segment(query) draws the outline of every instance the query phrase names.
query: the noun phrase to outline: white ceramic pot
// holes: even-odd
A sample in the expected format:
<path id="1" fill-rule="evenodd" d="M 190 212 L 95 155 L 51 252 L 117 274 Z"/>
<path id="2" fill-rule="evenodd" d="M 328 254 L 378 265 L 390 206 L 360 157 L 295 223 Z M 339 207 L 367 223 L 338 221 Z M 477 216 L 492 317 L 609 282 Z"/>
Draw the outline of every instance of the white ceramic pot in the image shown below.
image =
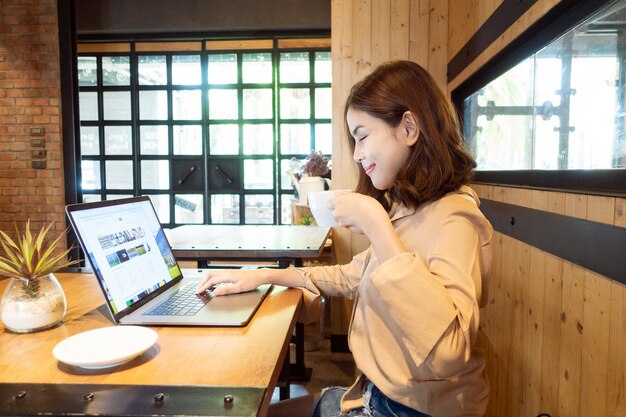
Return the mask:
<path id="1" fill-rule="evenodd" d="M 299 180 L 298 194 L 299 192 L 299 203 L 306 205 L 308 201 L 307 197 L 309 192 L 324 191 L 325 187 L 325 183 L 330 185 L 330 180 L 318 176 L 310 177 L 306 176 Z"/>

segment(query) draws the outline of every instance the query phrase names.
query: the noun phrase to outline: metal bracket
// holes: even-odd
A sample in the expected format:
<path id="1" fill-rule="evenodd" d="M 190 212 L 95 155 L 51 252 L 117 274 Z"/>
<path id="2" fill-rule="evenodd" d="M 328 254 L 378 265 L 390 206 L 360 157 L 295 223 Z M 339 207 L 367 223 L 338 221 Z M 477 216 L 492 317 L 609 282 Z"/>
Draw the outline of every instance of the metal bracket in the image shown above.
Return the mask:
<path id="1" fill-rule="evenodd" d="M 176 415 L 252 417 L 258 414 L 266 389 L 261 387 L 170 386 L 150 386 L 79 384 L 46 384 L 0 383 L 0 415 L 23 416 L 74 416 L 78 415 L 103 416 L 172 416 Z"/>

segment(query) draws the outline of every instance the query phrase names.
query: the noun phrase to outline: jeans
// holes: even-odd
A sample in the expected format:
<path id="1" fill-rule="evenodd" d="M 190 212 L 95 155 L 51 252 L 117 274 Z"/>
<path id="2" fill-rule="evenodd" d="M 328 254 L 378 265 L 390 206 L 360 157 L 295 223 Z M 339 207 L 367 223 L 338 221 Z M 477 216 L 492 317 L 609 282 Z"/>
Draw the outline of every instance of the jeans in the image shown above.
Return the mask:
<path id="1" fill-rule="evenodd" d="M 325 390 L 315 408 L 313 417 L 429 417 L 428 415 L 412 409 L 394 401 L 385 396 L 376 386 L 369 382 L 365 396 L 365 402 L 363 407 L 342 414 L 340 411 L 340 399 L 347 389 L 343 387 L 332 387 Z"/>

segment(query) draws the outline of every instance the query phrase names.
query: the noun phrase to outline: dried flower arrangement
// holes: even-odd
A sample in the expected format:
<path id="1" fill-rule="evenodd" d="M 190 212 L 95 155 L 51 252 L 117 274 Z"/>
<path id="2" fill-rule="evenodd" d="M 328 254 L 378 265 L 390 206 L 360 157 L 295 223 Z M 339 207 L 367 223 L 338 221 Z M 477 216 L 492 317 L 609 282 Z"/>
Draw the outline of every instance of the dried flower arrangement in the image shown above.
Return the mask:
<path id="1" fill-rule="evenodd" d="M 311 150 L 311 151 L 307 158 L 303 162 L 300 168 L 300 175 L 306 175 L 311 177 L 316 176 L 323 176 L 329 173 L 329 166 L 330 158 L 327 157 L 320 151 Z"/>

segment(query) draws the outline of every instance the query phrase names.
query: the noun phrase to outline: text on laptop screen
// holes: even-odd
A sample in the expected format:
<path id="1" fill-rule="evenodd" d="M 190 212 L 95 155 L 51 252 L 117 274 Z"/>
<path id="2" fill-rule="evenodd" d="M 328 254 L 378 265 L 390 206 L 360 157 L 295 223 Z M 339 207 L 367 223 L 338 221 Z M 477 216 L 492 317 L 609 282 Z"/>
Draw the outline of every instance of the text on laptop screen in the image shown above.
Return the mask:
<path id="1" fill-rule="evenodd" d="M 139 300 L 173 279 L 181 276 L 181 272 L 170 249 L 157 218 L 149 201 L 139 201 L 132 204 L 107 206 L 73 212 L 72 216 L 76 225 L 80 229 L 84 248 L 98 277 L 100 278 L 114 313 L 132 305 Z"/>

